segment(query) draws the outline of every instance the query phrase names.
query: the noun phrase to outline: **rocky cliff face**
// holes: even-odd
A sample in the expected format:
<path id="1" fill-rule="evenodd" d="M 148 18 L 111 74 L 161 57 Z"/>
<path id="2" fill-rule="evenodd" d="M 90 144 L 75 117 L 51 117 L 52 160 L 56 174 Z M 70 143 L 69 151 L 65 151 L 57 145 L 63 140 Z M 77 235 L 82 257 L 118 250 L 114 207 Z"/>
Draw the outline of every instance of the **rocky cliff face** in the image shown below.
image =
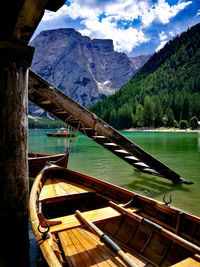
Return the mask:
<path id="1" fill-rule="evenodd" d="M 55 29 L 41 32 L 30 44 L 35 47 L 35 52 L 32 64 L 31 69 L 53 84 L 65 93 L 84 106 L 87 106 L 113 93 L 129 81 L 137 70 L 147 61 L 148 57 L 144 57 L 143 60 L 135 58 L 129 59 L 126 54 L 114 51 L 113 42 L 112 40 L 91 39 L 88 37 L 84 36 L 72 29 Z"/>

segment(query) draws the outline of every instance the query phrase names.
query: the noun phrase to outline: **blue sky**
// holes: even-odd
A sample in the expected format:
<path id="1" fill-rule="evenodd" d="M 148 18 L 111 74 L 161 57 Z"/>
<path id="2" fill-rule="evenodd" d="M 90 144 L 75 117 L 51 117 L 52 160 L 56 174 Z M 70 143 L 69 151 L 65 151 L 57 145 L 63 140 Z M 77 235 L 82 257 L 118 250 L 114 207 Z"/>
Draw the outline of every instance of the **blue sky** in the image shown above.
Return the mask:
<path id="1" fill-rule="evenodd" d="M 112 1 L 108 0 L 69 0 L 61 9 L 56 12 L 52 12 L 46 11 L 43 18 L 38 27 L 34 35 L 35 36 L 42 30 L 61 28 L 73 28 L 82 34 L 91 38 L 106 39 L 113 39 L 115 51 L 124 52 L 129 56 L 135 56 L 154 53 L 163 47 L 166 42 L 195 24 L 200 23 L 200 0 L 116 0 Z"/>

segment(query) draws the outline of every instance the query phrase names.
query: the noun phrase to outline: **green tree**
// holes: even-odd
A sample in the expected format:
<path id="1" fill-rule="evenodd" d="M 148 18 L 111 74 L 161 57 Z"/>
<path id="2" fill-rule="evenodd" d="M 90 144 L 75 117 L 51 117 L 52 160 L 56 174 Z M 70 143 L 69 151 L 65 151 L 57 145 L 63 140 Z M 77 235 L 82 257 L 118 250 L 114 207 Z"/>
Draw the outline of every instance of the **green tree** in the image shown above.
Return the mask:
<path id="1" fill-rule="evenodd" d="M 199 128 L 198 127 L 198 120 L 196 116 L 195 116 L 191 118 L 190 122 L 190 126 L 192 130 Z"/>
<path id="2" fill-rule="evenodd" d="M 136 108 L 135 118 L 136 124 L 139 128 L 140 127 L 144 126 L 144 109 L 142 105 L 140 104 L 138 104 Z"/>
<path id="3" fill-rule="evenodd" d="M 148 127 L 152 127 L 153 126 L 154 118 L 154 108 L 153 103 L 150 97 L 149 96 L 145 96 L 144 103 L 144 125 Z"/>
<path id="4" fill-rule="evenodd" d="M 162 126 L 163 122 L 162 121 L 163 115 L 163 111 L 161 102 L 159 97 L 157 95 L 153 97 L 154 107 L 154 117 L 155 115 L 154 121 L 154 125 L 155 127 L 159 127 Z"/>
<path id="5" fill-rule="evenodd" d="M 168 119 L 166 114 L 165 114 L 162 119 L 162 121 L 165 128 L 167 125 L 167 123 Z"/>
<path id="6" fill-rule="evenodd" d="M 181 117 L 182 120 L 187 120 L 188 122 L 191 117 L 191 106 L 190 99 L 188 94 L 186 94 L 183 100 L 182 108 L 181 113 L 182 116 Z"/>
<path id="7" fill-rule="evenodd" d="M 113 126 L 114 127 L 116 127 L 117 114 L 115 109 L 113 107 L 110 114 L 109 123 L 109 124 Z"/>
<path id="8" fill-rule="evenodd" d="M 174 120 L 174 114 L 171 108 L 170 107 L 167 111 L 167 126 L 174 126 L 174 122 L 175 118 Z"/>
<path id="9" fill-rule="evenodd" d="M 174 127 L 177 128 L 178 128 L 178 123 L 175 119 L 174 121 Z"/>
<path id="10" fill-rule="evenodd" d="M 179 124 L 179 128 L 182 129 L 187 129 L 189 127 L 188 122 L 187 120 L 181 120 Z"/>
<path id="11" fill-rule="evenodd" d="M 128 103 L 126 103 L 118 109 L 117 114 L 117 127 L 115 128 L 122 129 L 128 128 L 132 127 L 133 123 L 133 116 L 132 109 Z"/>

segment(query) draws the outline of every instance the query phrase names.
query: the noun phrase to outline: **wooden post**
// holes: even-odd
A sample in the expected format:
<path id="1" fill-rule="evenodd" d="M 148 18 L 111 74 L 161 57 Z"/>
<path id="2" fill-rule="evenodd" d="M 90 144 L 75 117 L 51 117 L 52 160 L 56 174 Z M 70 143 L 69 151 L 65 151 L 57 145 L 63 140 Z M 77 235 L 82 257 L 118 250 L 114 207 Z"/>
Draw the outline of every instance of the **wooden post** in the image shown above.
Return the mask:
<path id="1" fill-rule="evenodd" d="M 18 45 L 8 42 L 0 41 L 0 235 L 1 239 L 0 258 L 0 266 L 29 266 L 28 257 L 28 202 L 29 192 L 28 171 L 27 152 L 28 118 L 28 69 L 31 63 L 34 50 L 33 48 L 25 45 Z"/>

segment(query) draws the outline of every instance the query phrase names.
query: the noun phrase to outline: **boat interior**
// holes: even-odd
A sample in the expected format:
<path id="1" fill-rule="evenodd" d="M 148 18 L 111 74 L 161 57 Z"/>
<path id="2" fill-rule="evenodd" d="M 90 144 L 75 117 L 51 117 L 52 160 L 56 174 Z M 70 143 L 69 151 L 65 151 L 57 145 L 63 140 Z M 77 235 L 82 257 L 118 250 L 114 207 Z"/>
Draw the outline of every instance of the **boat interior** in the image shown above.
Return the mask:
<path id="1" fill-rule="evenodd" d="M 145 267 L 156 266 L 200 266 L 200 256 L 192 249 L 190 249 L 190 243 L 200 246 L 200 223 L 199 218 L 189 215 L 169 206 L 110 184 L 66 169 L 50 168 L 45 173 L 38 182 L 38 188 L 36 202 L 40 224 L 45 228 L 47 223 L 50 227 L 50 238 L 52 241 L 52 250 L 62 266 L 129 266 L 117 255 L 112 252 L 99 238 L 76 214 L 76 210 L 79 210 L 87 220 L 93 223 L 114 242 L 123 250 L 133 263 L 131 266 Z M 186 246 L 176 240 L 165 235 L 162 230 L 163 228 L 179 236 L 186 241 Z"/>

